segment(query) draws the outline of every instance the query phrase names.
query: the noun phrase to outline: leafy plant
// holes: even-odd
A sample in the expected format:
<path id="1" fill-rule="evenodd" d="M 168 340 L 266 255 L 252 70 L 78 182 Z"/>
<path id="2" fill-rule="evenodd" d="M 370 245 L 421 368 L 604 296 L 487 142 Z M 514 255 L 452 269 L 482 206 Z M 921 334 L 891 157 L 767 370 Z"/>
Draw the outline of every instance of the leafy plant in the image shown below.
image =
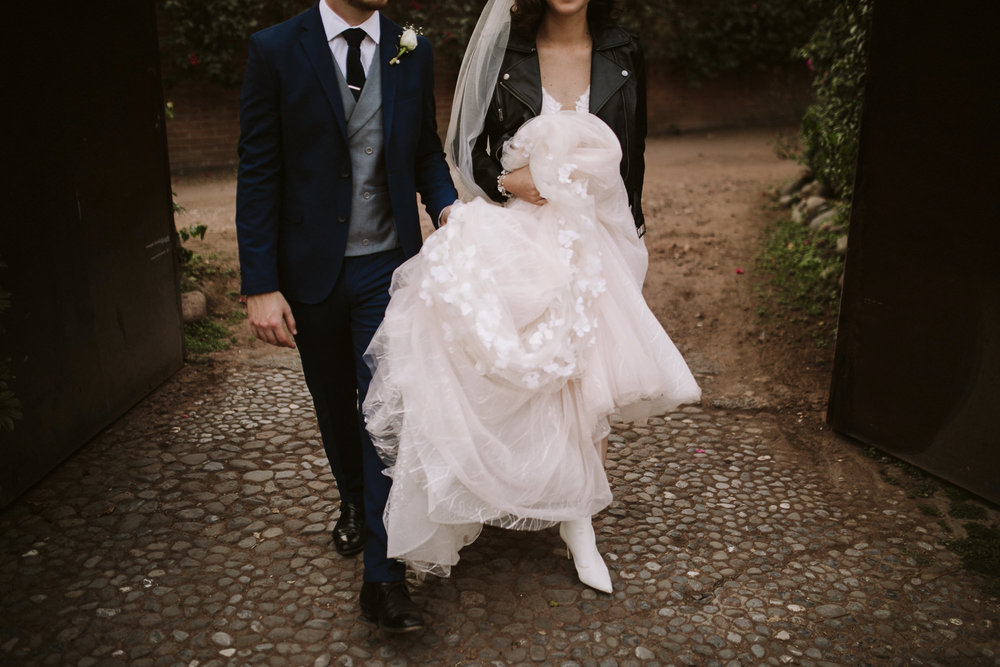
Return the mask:
<path id="1" fill-rule="evenodd" d="M 197 238 L 203 240 L 208 227 L 202 223 L 197 223 L 185 228 L 181 228 L 177 229 L 178 238 L 181 244 L 193 238 Z M 180 263 L 184 266 L 190 265 L 194 257 L 194 252 L 182 245 L 178 245 L 177 251 Z"/>
<path id="2" fill-rule="evenodd" d="M 236 64 L 245 61 L 247 37 L 261 26 L 259 20 L 265 10 L 266 0 L 162 0 L 160 4 L 167 28 L 161 47 L 161 56 L 168 85 L 181 79 L 196 75 L 226 86 L 237 86 L 242 78 L 242 69 Z"/>
<path id="3" fill-rule="evenodd" d="M 851 198 L 856 163 L 873 0 L 846 0 L 832 4 L 809 41 L 799 52 L 813 72 L 814 103 L 808 108 L 802 123 L 802 135 L 806 147 L 804 159 L 820 180 L 830 187 L 834 194 L 846 200 Z M 829 5 L 828 0 L 813 0 L 816 5 Z"/>
<path id="4" fill-rule="evenodd" d="M 770 226 L 766 233 L 765 247 L 757 262 L 757 266 L 767 277 L 766 287 L 774 303 L 776 317 L 805 323 L 813 328 L 816 342 L 826 346 L 834 337 L 840 296 L 839 279 L 843 265 L 843 258 L 836 250 L 837 235 L 829 231 L 814 231 L 789 219 L 781 219 Z"/>
<path id="5" fill-rule="evenodd" d="M 693 82 L 745 67 L 766 68 L 791 64 L 796 59 L 795 50 L 809 38 L 827 8 L 816 1 L 803 3 L 792 0 L 665 0 L 658 2 L 625 0 L 620 23 L 638 32 L 648 59 L 688 73 Z M 246 56 L 246 41 L 254 31 L 283 21 L 313 6 L 314 0 L 158 0 L 166 27 L 161 49 L 164 74 L 168 86 L 190 77 L 201 78 L 226 86 L 239 85 Z M 394 4 L 386 11 L 397 23 L 418 25 L 433 45 L 439 65 L 456 69 L 484 4 L 483 0 L 413 0 Z"/>
<path id="6" fill-rule="evenodd" d="M 762 69 L 793 63 L 795 51 L 808 39 L 827 9 L 818 3 L 789 0 L 760 0 L 753 2 L 742 0 L 662 0 L 658 2 L 644 2 L 640 0 L 626 0 L 623 23 L 638 32 L 649 60 L 669 62 L 672 67 L 686 71 L 692 80 L 713 78 L 724 72 L 750 67 Z"/>
<path id="7" fill-rule="evenodd" d="M 961 557 L 966 568 L 983 574 L 986 578 L 984 589 L 986 593 L 995 596 L 1000 595 L 1000 532 L 993 528 L 976 522 L 968 522 L 963 525 L 967 537 L 948 541 L 946 545 Z"/>
<path id="8" fill-rule="evenodd" d="M 223 325 L 211 320 L 205 320 L 200 322 L 188 323 L 184 325 L 184 331 L 185 351 L 192 353 L 206 353 L 228 349 L 233 340 L 230 331 Z"/>

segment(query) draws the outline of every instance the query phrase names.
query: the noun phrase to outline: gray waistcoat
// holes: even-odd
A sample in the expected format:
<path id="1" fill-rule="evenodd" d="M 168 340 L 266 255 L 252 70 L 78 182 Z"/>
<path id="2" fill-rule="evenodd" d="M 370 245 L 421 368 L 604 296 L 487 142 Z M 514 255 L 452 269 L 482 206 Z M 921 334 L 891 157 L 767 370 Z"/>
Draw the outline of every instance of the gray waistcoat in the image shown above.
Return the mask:
<path id="1" fill-rule="evenodd" d="M 346 252 L 346 256 L 366 255 L 396 248 L 399 244 L 393 219 L 385 167 L 383 119 L 382 108 L 380 53 L 377 47 L 360 99 L 355 100 L 339 67 L 335 67 L 346 119 L 353 178 L 352 203 Z"/>

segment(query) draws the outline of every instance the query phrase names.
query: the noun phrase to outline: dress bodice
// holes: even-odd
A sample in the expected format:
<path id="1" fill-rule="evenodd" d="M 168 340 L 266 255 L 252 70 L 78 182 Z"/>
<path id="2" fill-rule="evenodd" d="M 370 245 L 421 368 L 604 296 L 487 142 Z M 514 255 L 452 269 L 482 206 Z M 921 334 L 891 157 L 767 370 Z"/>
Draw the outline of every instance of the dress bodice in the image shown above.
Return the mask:
<path id="1" fill-rule="evenodd" d="M 561 103 L 557 100 L 543 87 L 542 90 L 542 103 L 540 115 L 558 112 L 563 110 Z M 590 88 L 589 86 L 577 99 L 575 103 L 575 110 L 579 112 L 589 112 Z"/>

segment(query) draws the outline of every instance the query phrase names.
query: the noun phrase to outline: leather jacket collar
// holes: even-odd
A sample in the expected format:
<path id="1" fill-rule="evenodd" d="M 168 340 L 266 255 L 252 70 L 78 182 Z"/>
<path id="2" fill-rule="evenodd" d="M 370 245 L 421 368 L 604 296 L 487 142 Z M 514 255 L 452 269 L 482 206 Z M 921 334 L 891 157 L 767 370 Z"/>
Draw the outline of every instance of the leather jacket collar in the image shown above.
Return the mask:
<path id="1" fill-rule="evenodd" d="M 531 108 L 535 116 L 540 113 L 542 102 L 540 72 L 536 45 L 534 40 L 512 31 L 507 44 L 508 55 L 500 75 L 500 85 Z M 590 113 L 597 114 L 634 73 L 622 69 L 611 56 L 610 51 L 629 44 L 630 35 L 619 27 L 612 27 L 603 31 L 594 41 L 591 69 Z"/>

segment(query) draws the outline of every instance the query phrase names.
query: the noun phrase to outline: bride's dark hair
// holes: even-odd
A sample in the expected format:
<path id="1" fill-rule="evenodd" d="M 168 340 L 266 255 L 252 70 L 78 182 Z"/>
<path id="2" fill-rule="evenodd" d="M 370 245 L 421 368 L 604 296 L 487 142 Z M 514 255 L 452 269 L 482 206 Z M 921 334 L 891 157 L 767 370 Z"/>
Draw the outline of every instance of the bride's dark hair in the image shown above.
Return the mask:
<path id="1" fill-rule="evenodd" d="M 511 10 L 512 27 L 523 36 L 533 38 L 537 33 L 547 8 L 546 0 L 515 0 Z M 589 0 L 587 11 L 587 18 L 591 33 L 596 35 L 615 20 L 618 8 L 616 0 Z"/>

